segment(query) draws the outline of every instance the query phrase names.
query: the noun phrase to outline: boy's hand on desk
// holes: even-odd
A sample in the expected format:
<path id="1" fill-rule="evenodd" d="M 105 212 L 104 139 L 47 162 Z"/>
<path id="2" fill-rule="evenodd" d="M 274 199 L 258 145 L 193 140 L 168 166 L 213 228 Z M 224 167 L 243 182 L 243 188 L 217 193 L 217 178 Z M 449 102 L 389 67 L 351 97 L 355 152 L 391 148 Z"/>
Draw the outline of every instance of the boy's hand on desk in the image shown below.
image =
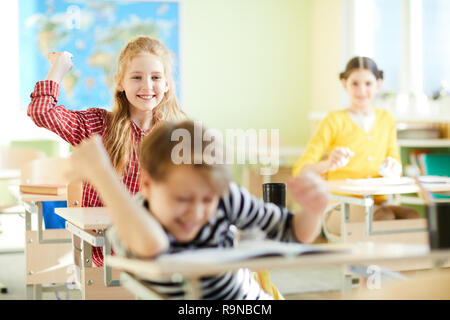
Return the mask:
<path id="1" fill-rule="evenodd" d="M 51 65 L 50 70 L 45 80 L 52 80 L 56 82 L 60 83 L 66 74 L 72 69 L 73 65 L 72 59 L 73 55 L 66 51 L 62 52 L 51 52 L 46 55 Z"/>
<path id="2" fill-rule="evenodd" d="M 88 180 L 92 182 L 97 177 L 106 170 L 113 168 L 109 157 L 104 147 L 100 136 L 95 135 L 90 138 L 83 141 L 75 148 L 70 158 L 73 171 L 71 175 L 72 180 Z"/>
<path id="3" fill-rule="evenodd" d="M 324 180 L 318 175 L 312 172 L 305 171 L 301 173 L 299 177 L 290 179 L 287 183 L 290 190 L 294 198 L 307 212 L 311 214 L 320 215 L 325 209 L 328 203 L 328 194 L 326 184 Z"/>
<path id="4" fill-rule="evenodd" d="M 350 158 L 354 156 L 354 152 L 349 149 L 350 148 L 340 147 L 336 147 L 332 152 L 328 160 L 329 164 L 328 165 L 328 171 L 333 171 L 338 169 L 347 165 L 350 159 Z"/>

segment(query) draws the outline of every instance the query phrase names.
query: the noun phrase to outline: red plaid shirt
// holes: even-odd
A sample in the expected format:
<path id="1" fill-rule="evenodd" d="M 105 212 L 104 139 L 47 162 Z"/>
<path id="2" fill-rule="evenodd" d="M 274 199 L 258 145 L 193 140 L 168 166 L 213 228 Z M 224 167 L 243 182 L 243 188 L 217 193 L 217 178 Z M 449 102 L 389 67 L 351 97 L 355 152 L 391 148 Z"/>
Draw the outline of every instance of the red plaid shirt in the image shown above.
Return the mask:
<path id="1" fill-rule="evenodd" d="M 74 111 L 68 110 L 62 105 L 57 106 L 57 101 L 59 94 L 59 84 L 53 81 L 39 81 L 36 85 L 31 97 L 31 102 L 28 108 L 27 113 L 37 126 L 51 130 L 73 146 L 77 145 L 83 140 L 94 134 L 98 134 L 104 138 L 110 122 L 110 114 L 107 110 L 96 108 L 92 108 L 82 111 Z M 140 143 L 143 137 L 148 134 L 150 130 L 143 132 L 132 120 L 133 142 L 134 146 L 132 156 L 125 168 L 125 173 L 123 177 L 123 182 L 132 195 L 136 194 L 140 189 L 140 168 L 137 151 Z M 103 204 L 96 190 L 89 184 L 85 182 L 83 184 L 82 207 L 101 207 Z M 93 247 L 93 252 L 92 256 L 94 265 L 99 266 L 103 266 L 103 260 L 102 247 Z"/>

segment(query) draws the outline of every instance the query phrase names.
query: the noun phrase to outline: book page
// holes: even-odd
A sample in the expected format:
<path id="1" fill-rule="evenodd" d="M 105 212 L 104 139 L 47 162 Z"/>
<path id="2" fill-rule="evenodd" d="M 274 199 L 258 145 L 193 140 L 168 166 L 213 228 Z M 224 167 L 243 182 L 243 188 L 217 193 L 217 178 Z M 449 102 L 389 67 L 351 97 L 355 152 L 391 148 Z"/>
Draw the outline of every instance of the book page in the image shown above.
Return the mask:
<path id="1" fill-rule="evenodd" d="M 380 178 L 376 178 L 358 179 L 345 179 L 348 184 L 360 186 L 377 186 L 398 185 L 404 185 L 413 184 L 415 183 L 413 178 L 407 177 L 384 177 Z"/>
<path id="2" fill-rule="evenodd" d="M 437 183 L 450 184 L 450 177 L 443 176 L 429 175 L 427 176 L 421 176 L 418 178 L 420 182 L 425 183 Z"/>
<path id="3" fill-rule="evenodd" d="M 249 240 L 240 242 L 236 247 L 222 248 L 210 248 L 189 250 L 178 253 L 161 255 L 156 259 L 159 261 L 174 263 L 214 263 L 233 262 L 257 258 L 281 256 L 290 257 L 306 254 L 329 253 L 338 253 L 349 252 L 350 249 L 338 246 L 292 243 L 283 243 L 276 241 L 267 240 L 263 241 L 255 241 Z"/>

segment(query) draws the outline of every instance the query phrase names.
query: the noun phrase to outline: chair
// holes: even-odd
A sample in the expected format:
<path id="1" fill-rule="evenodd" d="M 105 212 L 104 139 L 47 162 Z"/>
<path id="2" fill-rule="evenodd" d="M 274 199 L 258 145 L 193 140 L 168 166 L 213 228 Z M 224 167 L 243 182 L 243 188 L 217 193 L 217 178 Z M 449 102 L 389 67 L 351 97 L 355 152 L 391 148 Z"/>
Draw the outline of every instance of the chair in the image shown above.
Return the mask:
<path id="1" fill-rule="evenodd" d="M 27 288 L 33 288 L 35 293 L 33 297 L 37 299 L 41 298 L 41 292 L 63 290 L 67 290 L 66 285 L 69 281 L 68 269 L 73 269 L 72 248 L 70 234 L 66 229 L 64 225 L 65 221 L 54 213 L 54 207 L 67 207 L 67 201 L 48 202 L 46 201 L 41 201 L 37 204 L 42 206 L 42 210 L 43 216 L 38 216 L 38 226 L 37 230 L 32 230 L 31 226 L 27 227 L 26 234 L 26 280 Z M 54 184 L 67 185 L 69 182 L 66 174 L 70 169 L 70 163 L 69 159 L 63 158 L 44 158 L 31 161 L 22 167 L 21 183 L 40 184 Z M 43 230 L 42 223 L 43 221 L 46 229 Z M 52 284 L 53 286 L 42 286 Z M 61 284 L 58 286 L 54 286 L 56 284 Z"/>
<path id="2" fill-rule="evenodd" d="M 0 170 L 9 170 L 18 171 L 18 175 L 20 176 L 20 172 L 25 164 L 30 161 L 37 159 L 46 157 L 45 153 L 35 150 L 23 148 L 3 146 L 4 147 L 0 147 Z M 4 179 L 0 186 L 0 192 L 2 195 L 2 200 L 0 204 L 0 213 L 15 213 L 18 204 L 16 200 L 10 194 L 8 190 L 8 186 L 9 184 L 17 182 L 18 179 L 14 177 Z M 11 209 L 15 212 L 9 212 L 12 210 L 6 210 Z"/>
<path id="3" fill-rule="evenodd" d="M 15 147 L 8 147 L 4 146 L 0 148 L 0 169 L 22 169 L 23 165 L 32 160 L 46 157 L 45 153 L 37 150 Z"/>
<path id="4" fill-rule="evenodd" d="M 69 184 L 68 178 L 64 175 L 70 170 L 70 164 L 69 159 L 53 157 L 51 158 L 36 159 L 25 164 L 22 169 L 21 180 L 21 184 L 50 184 L 65 185 Z M 67 207 L 67 201 L 49 201 L 47 202 L 42 202 L 43 210 L 43 217 L 46 229 L 65 229 L 65 220 L 54 213 L 54 208 L 61 207 Z"/>

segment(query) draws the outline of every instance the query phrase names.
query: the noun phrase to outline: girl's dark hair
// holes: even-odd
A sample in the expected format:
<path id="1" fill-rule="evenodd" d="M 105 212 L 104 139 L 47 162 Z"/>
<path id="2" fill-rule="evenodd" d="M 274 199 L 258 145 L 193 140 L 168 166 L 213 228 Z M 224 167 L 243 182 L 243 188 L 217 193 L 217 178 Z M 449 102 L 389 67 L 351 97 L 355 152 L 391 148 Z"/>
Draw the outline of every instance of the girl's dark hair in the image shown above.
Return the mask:
<path id="1" fill-rule="evenodd" d="M 340 79 L 348 79 L 348 78 L 353 70 L 358 69 L 365 69 L 369 70 L 373 73 L 377 80 L 379 79 L 383 79 L 383 71 L 378 69 L 378 68 L 375 62 L 371 59 L 367 57 L 364 57 L 358 56 L 353 58 L 347 63 L 345 71 L 340 73 L 339 76 Z"/>

